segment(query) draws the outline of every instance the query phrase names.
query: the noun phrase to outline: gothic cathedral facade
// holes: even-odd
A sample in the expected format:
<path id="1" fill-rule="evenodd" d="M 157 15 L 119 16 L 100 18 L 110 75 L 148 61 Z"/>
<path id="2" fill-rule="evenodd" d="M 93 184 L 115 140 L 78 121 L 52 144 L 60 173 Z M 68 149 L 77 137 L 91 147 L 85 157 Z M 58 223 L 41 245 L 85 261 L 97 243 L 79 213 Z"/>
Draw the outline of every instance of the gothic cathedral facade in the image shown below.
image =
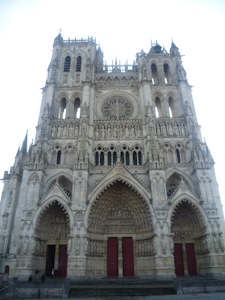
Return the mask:
<path id="1" fill-rule="evenodd" d="M 141 50 L 133 64 L 103 64 L 103 54 L 95 39 L 63 40 L 60 33 L 54 40 L 52 57 L 48 70 L 34 143 L 27 150 L 27 135 L 10 171 L 4 173 L 4 186 L 0 207 L 0 271 L 4 272 L 5 267 L 9 266 L 10 274 L 19 278 L 27 277 L 38 269 L 49 277 L 52 268 L 58 269 L 58 275 L 63 277 L 88 276 L 138 276 L 169 277 L 202 274 L 225 275 L 224 234 L 225 230 L 224 219 L 214 168 L 214 162 L 207 144 L 202 141 L 191 92 L 182 63 L 179 50 L 173 42 L 169 53 L 157 43 L 152 45 L 148 54 Z"/>

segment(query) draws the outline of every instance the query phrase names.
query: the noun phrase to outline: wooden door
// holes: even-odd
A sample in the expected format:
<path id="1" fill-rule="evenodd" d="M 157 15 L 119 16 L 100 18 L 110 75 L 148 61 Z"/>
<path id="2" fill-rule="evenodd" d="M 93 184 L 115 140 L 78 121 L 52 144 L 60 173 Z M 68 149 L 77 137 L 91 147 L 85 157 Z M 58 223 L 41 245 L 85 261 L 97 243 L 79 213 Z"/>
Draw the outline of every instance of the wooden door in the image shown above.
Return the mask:
<path id="1" fill-rule="evenodd" d="M 111 237 L 113 238 L 108 238 L 107 243 L 107 276 L 112 277 L 118 277 L 118 241 L 116 237 Z"/>
<path id="2" fill-rule="evenodd" d="M 48 245 L 47 250 L 46 264 L 45 271 L 45 275 L 47 276 L 51 276 L 51 272 L 52 268 L 54 269 L 55 253 L 55 245 Z"/>
<path id="3" fill-rule="evenodd" d="M 131 237 L 124 237 L 122 241 L 123 257 L 123 276 L 126 277 L 130 276 L 134 276 L 134 269 L 133 252 L 133 241 Z"/>
<path id="4" fill-rule="evenodd" d="M 176 276 L 184 276 L 184 270 L 183 261 L 182 248 L 182 244 L 174 244 L 174 256 L 175 272 Z"/>
<path id="5" fill-rule="evenodd" d="M 186 247 L 187 263 L 189 276 L 193 276 L 197 275 L 197 271 L 195 255 L 194 244 L 192 243 L 188 243 L 187 242 Z"/>
<path id="6" fill-rule="evenodd" d="M 58 276 L 61 277 L 66 277 L 67 273 L 67 245 L 60 245 L 59 248 L 59 257 L 58 272 Z"/>

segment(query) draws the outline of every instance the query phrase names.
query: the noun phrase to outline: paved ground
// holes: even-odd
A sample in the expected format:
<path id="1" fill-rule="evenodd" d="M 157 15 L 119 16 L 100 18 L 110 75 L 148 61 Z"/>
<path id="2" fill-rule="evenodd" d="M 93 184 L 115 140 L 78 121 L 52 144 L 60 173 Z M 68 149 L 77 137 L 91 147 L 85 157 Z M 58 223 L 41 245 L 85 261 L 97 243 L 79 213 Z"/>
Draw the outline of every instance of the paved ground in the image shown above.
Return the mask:
<path id="1" fill-rule="evenodd" d="M 129 297 L 110 297 L 82 298 L 48 298 L 48 300 L 63 300 L 67 299 L 86 300 L 134 300 L 173 300 L 171 299 L 178 300 L 182 299 L 191 300 L 212 300 L 210 299 L 217 300 L 225 300 L 225 292 L 220 292 L 222 293 L 210 293 L 198 294 L 178 295 L 172 295 L 164 296 L 166 295 L 160 296 L 155 296 Z M 28 299 L 31 300 L 37 300 L 35 299 Z"/>

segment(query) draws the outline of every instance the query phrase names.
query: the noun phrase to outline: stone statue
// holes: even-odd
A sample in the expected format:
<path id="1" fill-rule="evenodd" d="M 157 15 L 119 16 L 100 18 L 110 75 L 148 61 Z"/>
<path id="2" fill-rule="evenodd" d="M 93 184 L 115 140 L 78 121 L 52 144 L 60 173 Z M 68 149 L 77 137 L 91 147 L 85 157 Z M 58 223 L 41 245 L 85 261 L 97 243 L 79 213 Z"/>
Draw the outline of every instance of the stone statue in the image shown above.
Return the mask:
<path id="1" fill-rule="evenodd" d="M 160 133 L 160 128 L 159 123 L 157 123 L 156 128 L 157 137 L 158 136 L 160 136 L 161 132 Z"/>
<path id="2" fill-rule="evenodd" d="M 86 256 L 88 253 L 88 239 L 86 238 L 84 238 L 84 252 Z"/>
<path id="3" fill-rule="evenodd" d="M 177 136 L 179 135 L 179 131 L 177 125 L 175 123 L 174 130 L 174 135 Z"/>
<path id="4" fill-rule="evenodd" d="M 161 236 L 161 246 L 162 252 L 165 256 L 166 252 L 166 243 L 163 236 L 162 238 Z"/>
<path id="5" fill-rule="evenodd" d="M 35 254 L 36 246 L 36 241 L 34 238 L 32 248 L 31 250 L 32 254 Z"/>
<path id="6" fill-rule="evenodd" d="M 26 238 L 25 236 L 24 243 L 23 253 L 26 254 L 27 252 L 29 240 L 28 235 Z"/>
<path id="7" fill-rule="evenodd" d="M 219 238 L 220 246 L 223 253 L 224 251 L 224 244 L 223 233 L 221 233 L 223 232 L 219 233 Z"/>
<path id="8" fill-rule="evenodd" d="M 111 137 L 111 129 L 109 124 L 108 126 L 108 129 L 107 136 L 109 140 Z"/>
<path id="9" fill-rule="evenodd" d="M 180 130 L 181 135 L 184 136 L 185 136 L 185 131 L 183 123 L 181 123 Z"/>
<path id="10" fill-rule="evenodd" d="M 216 252 L 218 252 L 218 247 L 216 235 L 215 233 L 213 236 L 214 247 Z"/>
<path id="11" fill-rule="evenodd" d="M 99 138 L 99 130 L 97 125 L 95 128 L 95 137 L 97 141 Z"/>
<path id="12" fill-rule="evenodd" d="M 101 129 L 102 133 L 102 140 L 105 140 L 105 130 L 103 125 L 102 127 L 102 131 Z"/>
<path id="13" fill-rule="evenodd" d="M 172 237 L 170 237 L 170 244 L 171 254 L 175 253 L 174 252 L 174 242 Z"/>
<path id="14" fill-rule="evenodd" d="M 80 251 L 80 237 L 78 234 L 76 237 L 76 255 L 79 255 Z"/>
<path id="15" fill-rule="evenodd" d="M 71 245 L 72 241 L 71 243 L 71 238 L 69 238 L 67 246 L 67 252 L 70 253 L 71 251 Z"/>
<path id="16" fill-rule="evenodd" d="M 55 135 L 56 129 L 54 124 L 53 126 L 51 136 L 54 137 L 55 137 Z"/>
<path id="17" fill-rule="evenodd" d="M 21 249 L 22 245 L 22 236 L 20 236 L 18 241 L 17 248 L 17 254 L 20 254 Z"/>
<path id="18" fill-rule="evenodd" d="M 137 133 L 137 137 L 140 138 L 141 138 L 141 128 L 139 124 L 138 126 Z"/>
<path id="19" fill-rule="evenodd" d="M 127 124 L 126 127 L 125 132 L 126 138 L 129 138 L 129 129 Z"/>
<path id="20" fill-rule="evenodd" d="M 8 202 L 7 204 L 8 208 L 11 206 L 13 193 L 13 189 L 11 189 L 9 193 Z"/>
<path id="21" fill-rule="evenodd" d="M 78 137 L 78 132 L 79 134 L 78 129 L 78 125 L 76 123 L 75 128 L 75 137 Z"/>
<path id="22" fill-rule="evenodd" d="M 131 131 L 130 136 L 133 137 L 135 136 L 134 128 L 132 124 L 131 129 Z"/>
<path id="23" fill-rule="evenodd" d="M 172 126 L 171 124 L 168 124 L 168 133 L 169 135 L 173 135 L 173 131 Z"/>
<path id="24" fill-rule="evenodd" d="M 164 122 L 161 127 L 162 133 L 164 137 L 167 137 L 167 133 L 166 128 Z"/>

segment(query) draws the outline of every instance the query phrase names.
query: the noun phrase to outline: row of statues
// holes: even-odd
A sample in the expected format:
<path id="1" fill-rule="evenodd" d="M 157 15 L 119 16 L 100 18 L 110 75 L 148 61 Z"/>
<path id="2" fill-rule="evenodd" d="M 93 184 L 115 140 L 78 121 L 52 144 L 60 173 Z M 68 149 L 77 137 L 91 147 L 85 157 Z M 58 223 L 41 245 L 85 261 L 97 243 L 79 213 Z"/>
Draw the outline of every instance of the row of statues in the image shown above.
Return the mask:
<path id="1" fill-rule="evenodd" d="M 215 233 L 213 234 L 211 239 L 210 240 L 209 234 L 207 234 L 199 238 L 195 239 L 195 248 L 196 254 L 205 254 L 210 252 L 212 248 L 212 244 L 215 252 L 219 252 L 219 246 L 222 252 L 224 252 L 224 243 L 223 234 L 222 232 L 218 235 Z"/>
<path id="2" fill-rule="evenodd" d="M 157 253 L 156 244 L 155 238 L 150 238 L 152 239 L 137 240 L 135 244 L 135 250 L 136 254 L 138 257 L 149 256 L 155 255 Z"/>
<path id="3" fill-rule="evenodd" d="M 98 140 L 112 139 L 121 138 L 141 138 L 142 136 L 141 129 L 141 125 L 139 124 L 127 124 L 123 123 L 125 124 L 118 124 L 96 125 L 95 128 L 95 139 Z"/>
<path id="4" fill-rule="evenodd" d="M 86 132 L 87 125 L 85 121 L 83 121 L 81 129 L 80 126 L 81 126 L 80 123 L 76 122 L 77 123 L 73 123 L 67 124 L 69 123 L 63 123 L 53 124 L 52 126 L 51 133 L 51 137 L 66 138 L 75 138 L 79 136 L 81 130 L 84 132 Z"/>
<path id="5" fill-rule="evenodd" d="M 102 257 L 104 256 L 105 241 L 101 240 L 92 240 L 88 239 L 87 250 L 86 254 L 87 256 Z"/>
<path id="6" fill-rule="evenodd" d="M 164 137 L 171 136 L 185 136 L 185 128 L 183 123 L 168 123 L 162 122 L 164 123 L 157 122 L 155 126 L 155 128 L 157 136 L 163 135 Z"/>

